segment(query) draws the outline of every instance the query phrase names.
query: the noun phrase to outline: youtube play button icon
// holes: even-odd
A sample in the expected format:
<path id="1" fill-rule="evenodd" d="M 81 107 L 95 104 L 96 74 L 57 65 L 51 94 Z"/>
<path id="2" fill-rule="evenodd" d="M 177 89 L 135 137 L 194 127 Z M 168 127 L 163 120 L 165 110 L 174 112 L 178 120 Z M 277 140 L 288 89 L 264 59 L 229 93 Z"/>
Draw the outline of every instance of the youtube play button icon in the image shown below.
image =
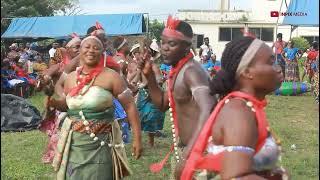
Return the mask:
<path id="1" fill-rule="evenodd" d="M 279 17 L 279 12 L 277 11 L 271 11 L 270 14 L 271 17 Z"/>

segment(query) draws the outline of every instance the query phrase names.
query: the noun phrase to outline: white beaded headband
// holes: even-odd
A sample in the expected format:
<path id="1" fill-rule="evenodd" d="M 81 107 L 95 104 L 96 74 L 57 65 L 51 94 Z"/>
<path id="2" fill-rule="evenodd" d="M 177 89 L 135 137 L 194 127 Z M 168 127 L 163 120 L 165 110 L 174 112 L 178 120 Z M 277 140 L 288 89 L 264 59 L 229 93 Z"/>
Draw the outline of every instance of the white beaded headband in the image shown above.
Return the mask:
<path id="1" fill-rule="evenodd" d="M 255 39 L 250 45 L 242 57 L 238 66 L 238 67 L 236 71 L 236 75 L 238 78 L 243 71 L 247 68 L 253 59 L 255 55 L 261 46 L 264 42 L 258 39 Z"/>
<path id="2" fill-rule="evenodd" d="M 103 44 L 100 39 L 95 36 L 89 36 L 87 37 L 82 40 L 80 45 L 82 46 L 84 42 L 90 39 L 94 39 L 102 46 L 100 47 L 104 47 Z"/>

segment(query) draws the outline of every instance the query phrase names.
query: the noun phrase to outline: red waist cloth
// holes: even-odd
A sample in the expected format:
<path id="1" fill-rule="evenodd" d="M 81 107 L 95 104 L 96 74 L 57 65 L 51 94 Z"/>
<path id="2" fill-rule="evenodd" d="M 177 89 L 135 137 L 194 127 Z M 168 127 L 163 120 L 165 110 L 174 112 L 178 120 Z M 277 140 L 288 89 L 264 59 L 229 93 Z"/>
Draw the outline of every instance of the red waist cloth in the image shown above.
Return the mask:
<path id="1" fill-rule="evenodd" d="M 236 91 L 229 94 L 219 102 L 210 116 L 203 128 L 197 139 L 197 145 L 193 147 L 190 154 L 188 159 L 187 159 L 185 167 L 180 178 L 184 180 L 189 180 L 192 178 L 193 174 L 196 169 L 206 169 L 210 171 L 217 172 L 221 172 L 223 153 L 221 153 L 214 155 L 212 154 L 204 155 L 204 152 L 207 147 L 208 140 L 212 133 L 212 128 L 215 122 L 217 116 L 225 103 L 226 99 L 238 97 L 251 101 L 256 112 L 256 119 L 258 127 L 258 141 L 255 150 L 256 153 L 261 149 L 264 144 L 268 134 L 268 129 L 267 131 L 268 124 L 265 113 L 263 108 L 267 105 L 265 100 L 261 101 L 250 95 L 239 91 Z"/>

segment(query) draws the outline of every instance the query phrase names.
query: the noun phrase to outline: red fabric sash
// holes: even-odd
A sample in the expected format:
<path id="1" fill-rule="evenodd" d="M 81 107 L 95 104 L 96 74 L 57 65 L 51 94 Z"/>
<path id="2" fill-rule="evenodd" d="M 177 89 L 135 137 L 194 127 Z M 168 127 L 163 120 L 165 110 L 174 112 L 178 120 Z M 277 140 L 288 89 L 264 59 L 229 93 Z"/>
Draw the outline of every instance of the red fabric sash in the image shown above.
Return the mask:
<path id="1" fill-rule="evenodd" d="M 83 66 L 78 68 L 77 67 L 76 73 L 77 71 L 77 81 L 80 83 L 70 91 L 69 95 L 72 96 L 78 95 L 81 89 L 87 84 L 92 81 L 92 79 L 96 77 L 96 76 L 102 72 L 103 68 L 104 67 L 98 66 L 92 70 L 91 71 L 87 76 L 82 77 L 80 76 L 82 69 L 83 71 Z"/>
<path id="2" fill-rule="evenodd" d="M 175 107 L 175 102 L 173 96 L 174 81 L 173 79 L 174 75 L 179 73 L 179 72 L 182 68 L 193 56 L 194 55 L 190 52 L 189 54 L 182 59 L 174 66 L 173 65 L 169 73 L 168 84 L 169 86 L 168 90 L 168 94 L 169 100 L 171 104 L 170 103 L 170 108 L 172 108 L 172 112 L 174 121 L 175 133 L 178 138 L 178 122 Z"/>
<path id="3" fill-rule="evenodd" d="M 104 56 L 108 56 L 106 58 L 106 67 L 110 68 L 116 71 L 119 71 L 120 69 L 120 65 L 114 60 L 112 56 L 109 56 L 105 54 L 103 56 L 102 55 L 99 63 L 99 66 L 104 67 Z"/>
<path id="4" fill-rule="evenodd" d="M 258 141 L 255 150 L 255 154 L 261 149 L 264 144 L 268 134 L 268 129 L 267 131 L 268 124 L 264 110 L 264 107 L 267 105 L 266 100 L 260 101 L 254 97 L 248 94 L 238 91 L 234 91 L 229 94 L 219 102 L 210 116 L 203 128 L 198 137 L 196 146 L 193 146 L 189 158 L 187 159 L 185 167 L 181 175 L 180 179 L 187 180 L 191 180 L 193 174 L 196 169 L 206 169 L 210 171 L 219 172 L 221 171 L 222 164 L 223 152 L 216 155 L 210 154 L 204 156 L 204 151 L 206 150 L 209 137 L 212 135 L 212 128 L 215 122 L 217 116 L 224 105 L 225 104 L 225 100 L 230 98 L 237 97 L 244 98 L 253 103 L 253 107 L 256 111 L 256 117 L 258 128 Z"/>
<path id="5" fill-rule="evenodd" d="M 71 62 L 71 58 L 67 52 L 66 51 L 63 53 L 63 57 L 62 62 L 59 63 L 60 71 L 63 71 L 65 66 L 66 65 L 70 63 Z"/>

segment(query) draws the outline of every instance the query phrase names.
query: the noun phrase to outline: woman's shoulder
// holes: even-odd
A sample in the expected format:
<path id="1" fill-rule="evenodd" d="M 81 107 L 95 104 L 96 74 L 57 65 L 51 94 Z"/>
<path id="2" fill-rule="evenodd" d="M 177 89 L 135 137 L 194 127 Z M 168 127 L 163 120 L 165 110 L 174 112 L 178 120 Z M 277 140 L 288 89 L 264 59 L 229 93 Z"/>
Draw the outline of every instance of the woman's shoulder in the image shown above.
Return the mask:
<path id="1" fill-rule="evenodd" d="M 222 115 L 226 121 L 232 121 L 232 123 L 235 123 L 241 121 L 241 123 L 242 123 L 248 119 L 255 119 L 255 114 L 251 109 L 251 108 L 247 106 L 247 102 L 243 99 L 239 98 L 231 98 L 233 99 L 228 99 L 220 103 L 224 103 L 224 105 L 221 110 L 220 113 L 221 117 Z"/>
<path id="2" fill-rule="evenodd" d="M 104 68 L 101 73 L 101 75 L 105 77 L 106 78 L 116 78 L 120 77 L 120 74 L 116 71 L 115 70 L 108 67 L 104 67 Z"/>

